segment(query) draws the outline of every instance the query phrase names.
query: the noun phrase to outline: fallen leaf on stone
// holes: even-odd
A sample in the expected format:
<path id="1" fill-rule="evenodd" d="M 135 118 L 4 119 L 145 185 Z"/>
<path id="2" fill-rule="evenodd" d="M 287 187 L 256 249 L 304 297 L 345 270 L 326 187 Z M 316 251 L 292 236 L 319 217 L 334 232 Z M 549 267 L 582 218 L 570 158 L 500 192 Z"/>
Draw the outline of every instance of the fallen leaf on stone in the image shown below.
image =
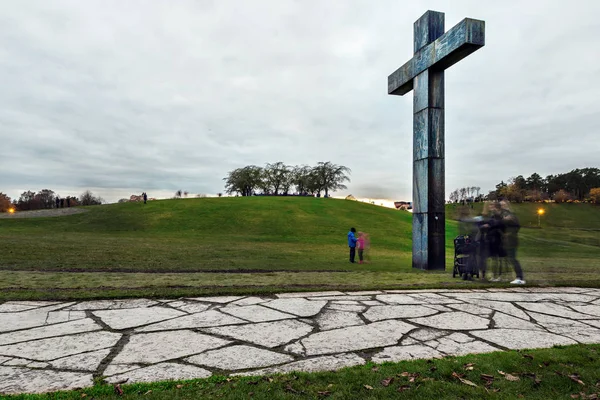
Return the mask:
<path id="1" fill-rule="evenodd" d="M 122 396 L 124 392 L 123 391 L 120 385 L 121 384 L 116 384 L 114 387 L 114 391 L 117 395 Z"/>
<path id="2" fill-rule="evenodd" d="M 387 387 L 394 381 L 394 378 L 392 376 L 381 381 L 382 386 Z"/>
<path id="3" fill-rule="evenodd" d="M 400 386 L 397 390 L 399 392 L 401 392 L 406 391 L 410 389 L 410 386 L 408 385 L 404 385 Z"/>
<path id="4" fill-rule="evenodd" d="M 578 374 L 573 374 L 568 377 L 573 381 L 581 385 L 585 385 L 583 381 L 582 382 Z"/>
<path id="5" fill-rule="evenodd" d="M 373 387 L 369 385 L 363 385 L 365 389 L 369 390 L 373 390 Z"/>
<path id="6" fill-rule="evenodd" d="M 332 393 L 329 391 L 319 391 L 318 394 L 320 396 L 328 396 Z"/>
<path id="7" fill-rule="evenodd" d="M 504 376 L 506 380 L 514 382 L 516 381 L 520 381 L 520 378 L 517 376 L 510 374 L 505 374 Z"/>

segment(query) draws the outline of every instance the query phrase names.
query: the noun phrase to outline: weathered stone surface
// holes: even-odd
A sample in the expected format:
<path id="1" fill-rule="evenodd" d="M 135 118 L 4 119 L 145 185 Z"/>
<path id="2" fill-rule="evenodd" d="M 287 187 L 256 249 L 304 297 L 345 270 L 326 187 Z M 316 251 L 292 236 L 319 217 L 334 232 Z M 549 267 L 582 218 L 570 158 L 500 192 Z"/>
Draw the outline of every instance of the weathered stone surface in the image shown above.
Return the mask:
<path id="1" fill-rule="evenodd" d="M 385 304 L 379 301 L 375 300 L 369 300 L 365 301 L 362 301 L 362 305 L 363 304 L 367 306 L 376 306 L 385 305 Z"/>
<path id="2" fill-rule="evenodd" d="M 206 352 L 186 359 L 191 363 L 226 370 L 237 370 L 266 367 L 293 361 L 293 357 L 245 345 L 239 345 Z"/>
<path id="3" fill-rule="evenodd" d="M 14 313 L 0 313 L 0 332 L 7 332 L 41 326 L 45 325 L 48 317 L 48 312 L 52 310 L 53 306 L 48 307 L 38 308 L 31 310 Z"/>
<path id="4" fill-rule="evenodd" d="M 427 304 L 428 302 L 422 299 L 418 299 L 407 294 L 386 294 L 382 295 L 376 295 L 376 299 L 382 302 L 389 304 Z"/>
<path id="5" fill-rule="evenodd" d="M 205 329 L 206 332 L 212 333 L 272 348 L 285 344 L 304 336 L 312 331 L 313 327 L 305 323 L 295 320 L 285 320 L 281 321 L 233 326 L 228 326 Z"/>
<path id="6" fill-rule="evenodd" d="M 363 291 L 351 292 L 347 292 L 344 294 L 349 295 L 355 296 L 358 295 L 366 295 L 368 296 L 382 294 L 384 293 L 381 291 L 374 290 L 372 291 Z"/>
<path id="7" fill-rule="evenodd" d="M 25 366 L 29 367 L 27 368 L 37 369 L 41 369 L 46 368 L 50 366 L 50 364 L 45 362 L 41 362 L 33 361 L 35 362 L 31 362 Z"/>
<path id="8" fill-rule="evenodd" d="M 203 303 L 190 301 L 177 301 L 175 302 L 168 303 L 169 306 L 176 308 L 187 313 L 198 313 L 207 310 L 210 306 L 210 304 Z"/>
<path id="9" fill-rule="evenodd" d="M 271 308 L 301 317 L 310 317 L 318 314 L 327 302 L 325 301 L 310 301 L 303 298 L 290 298 L 286 299 L 278 299 L 262 304 L 265 306 Z"/>
<path id="10" fill-rule="evenodd" d="M 485 329 L 487 328 L 490 322 L 489 320 L 481 317 L 461 312 L 451 312 L 449 313 L 444 313 L 428 317 L 410 319 L 409 321 L 414 323 L 439 329 L 456 330 L 462 330 Z"/>
<path id="11" fill-rule="evenodd" d="M 171 308 L 161 307 L 152 307 L 150 308 L 124 309 L 116 310 L 94 311 L 93 314 L 101 319 L 105 323 L 113 329 L 125 329 L 150 324 L 152 323 L 186 315 L 185 313 Z"/>
<path id="12" fill-rule="evenodd" d="M 190 298 L 190 300 L 202 301 L 203 302 L 216 303 L 223 304 L 233 302 L 238 300 L 242 298 L 241 296 L 218 296 L 214 297 L 204 297 Z"/>
<path id="13" fill-rule="evenodd" d="M 437 340 L 439 344 L 435 348 L 439 351 L 448 355 L 453 355 L 457 356 L 469 354 L 486 353 L 493 352 L 502 350 L 480 341 L 474 340 L 467 343 L 463 343 L 452 340 L 447 337 L 445 338 L 441 338 Z"/>
<path id="14" fill-rule="evenodd" d="M 427 316 L 438 313 L 437 311 L 427 307 L 417 305 L 405 306 L 407 305 L 399 306 L 389 305 L 385 306 L 373 306 L 362 315 L 371 322 L 389 319 L 411 318 Z"/>
<path id="15" fill-rule="evenodd" d="M 364 311 L 368 308 L 367 307 L 362 305 L 356 305 L 336 304 L 331 304 L 326 307 L 331 310 L 343 311 L 352 312 L 359 312 L 359 313 Z"/>
<path id="16" fill-rule="evenodd" d="M 236 301 L 230 304 L 234 305 L 243 306 L 248 305 L 252 305 L 264 303 L 270 301 L 270 299 L 267 299 L 259 297 L 248 297 Z"/>
<path id="17" fill-rule="evenodd" d="M 301 341 L 305 348 L 307 355 L 314 355 L 338 353 L 371 348 L 387 346 L 396 344 L 404 334 L 415 327 L 400 321 L 391 320 L 387 321 L 376 322 L 368 325 L 344 328 L 316 333 L 309 336 Z"/>
<path id="18" fill-rule="evenodd" d="M 301 355 L 305 353 L 305 350 L 300 341 L 296 341 L 296 342 L 291 343 L 284 347 L 284 351 L 289 353 Z"/>
<path id="19" fill-rule="evenodd" d="M 589 315 L 581 314 L 572 310 L 567 307 L 547 302 L 533 303 L 519 302 L 518 305 L 528 310 L 539 313 L 553 315 L 566 318 L 575 319 L 575 320 L 582 319 L 593 319 L 594 317 Z"/>
<path id="20" fill-rule="evenodd" d="M 36 339 L 45 338 L 92 331 L 100 330 L 101 326 L 97 324 L 91 319 L 84 319 L 75 321 L 40 327 L 27 330 L 0 334 L 0 345 L 4 345 L 32 340 Z"/>
<path id="21" fill-rule="evenodd" d="M 14 358 L 10 359 L 3 364 L 5 366 L 20 366 L 24 367 L 31 363 L 31 360 L 26 359 L 22 358 Z"/>
<path id="22" fill-rule="evenodd" d="M 590 315 L 594 318 L 600 317 L 600 305 L 587 305 L 583 306 L 572 306 L 573 309 L 578 312 Z"/>
<path id="23" fill-rule="evenodd" d="M 327 310 L 317 317 L 316 321 L 319 326 L 320 330 L 328 330 L 352 326 L 360 325 L 364 325 L 364 323 L 357 313 L 344 311 Z"/>
<path id="24" fill-rule="evenodd" d="M 496 312 L 493 318 L 494 322 L 494 328 L 524 329 L 527 330 L 541 330 L 542 328 L 535 324 L 525 320 L 511 316 L 498 312 Z"/>
<path id="25" fill-rule="evenodd" d="M 589 327 L 582 327 L 574 329 L 573 327 L 563 326 L 555 326 L 547 328 L 550 332 L 562 335 L 577 341 L 578 342 L 587 344 L 600 343 L 600 329 Z"/>
<path id="26" fill-rule="evenodd" d="M 312 301 L 345 301 L 343 300 L 352 301 L 366 301 L 371 300 L 371 296 L 346 295 L 343 295 L 339 296 L 325 296 L 309 297 L 308 299 Z"/>
<path id="27" fill-rule="evenodd" d="M 71 390 L 77 388 L 91 387 L 93 384 L 92 374 L 88 373 L 61 372 L 46 370 L 35 370 L 23 368 L 0 366 L 0 394 L 39 393 L 62 390 Z"/>
<path id="28" fill-rule="evenodd" d="M 439 304 L 428 304 L 423 307 L 425 307 L 430 308 L 437 311 L 448 312 L 456 311 L 454 309 L 450 308 L 447 306 Z"/>
<path id="29" fill-rule="evenodd" d="M 452 304 L 461 303 L 461 301 L 453 298 L 449 298 L 435 293 L 416 293 L 412 294 L 407 294 L 418 301 L 422 301 L 423 304 Z"/>
<path id="30" fill-rule="evenodd" d="M 117 356 L 113 359 L 113 363 L 118 364 L 153 363 L 174 359 L 199 353 L 208 350 L 224 346 L 230 343 L 229 341 L 199 333 L 186 330 L 179 331 L 143 333 L 132 335 L 129 341 Z"/>
<path id="31" fill-rule="evenodd" d="M 422 328 L 409 333 L 409 336 L 419 341 L 428 341 L 440 338 L 441 337 L 446 336 L 450 333 L 447 331 L 432 329 Z"/>
<path id="32" fill-rule="evenodd" d="M 0 365 L 1 365 L 7 361 L 11 360 L 11 358 L 9 357 L 0 356 Z"/>
<path id="33" fill-rule="evenodd" d="M 75 335 L 50 338 L 2 346 L 0 346 L 0 355 L 19 357 L 23 357 L 34 360 L 47 361 L 80 353 L 107 348 L 115 345 L 122 335 L 109 332 L 89 332 Z"/>
<path id="34" fill-rule="evenodd" d="M 114 375 L 119 374 L 141 368 L 144 366 L 140 364 L 119 364 L 111 363 L 111 364 L 107 366 L 103 374 L 103 376 L 107 376 L 106 377 Z"/>
<path id="35" fill-rule="evenodd" d="M 112 310 L 119 309 L 138 308 L 149 307 L 158 304 L 156 301 L 145 299 L 132 299 L 128 300 L 111 300 L 91 301 L 87 301 L 76 304 L 67 308 L 73 310 Z"/>
<path id="36" fill-rule="evenodd" d="M 7 303 L 0 304 L 0 313 L 11 312 L 17 312 L 29 310 L 39 307 L 35 305 L 18 304 L 20 303 L 12 302 L 5 302 Z"/>
<path id="37" fill-rule="evenodd" d="M 249 306 L 228 307 L 220 309 L 222 311 L 242 319 L 253 322 L 262 322 L 286 319 L 296 317 L 293 315 L 284 313 L 264 307 L 260 305 L 251 305 Z"/>
<path id="38" fill-rule="evenodd" d="M 46 325 L 83 319 L 87 317 L 85 311 L 64 311 L 60 310 L 58 311 L 54 311 L 48 312 L 46 321 L 45 323 Z"/>
<path id="39" fill-rule="evenodd" d="M 471 304 L 464 303 L 462 304 L 455 304 L 447 305 L 454 311 L 460 311 L 465 312 L 471 314 L 487 317 L 489 317 L 494 310 L 488 308 L 477 306 L 479 305 Z"/>
<path id="40" fill-rule="evenodd" d="M 297 372 L 317 372 L 338 370 L 342 368 L 365 364 L 365 360 L 354 354 L 338 354 L 338 355 L 318 357 L 294 362 L 286 365 L 237 374 L 232 374 L 235 375 L 246 376 L 269 375 L 268 374 Z"/>
<path id="41" fill-rule="evenodd" d="M 107 378 L 106 381 L 110 383 L 118 382 L 127 379 L 127 383 L 153 382 L 157 381 L 178 380 L 184 380 L 202 378 L 206 378 L 211 375 L 210 371 L 197 367 L 189 365 L 170 363 L 162 363 L 146 367 L 133 370 Z"/>
<path id="42" fill-rule="evenodd" d="M 489 308 L 493 310 L 502 312 L 509 315 L 527 320 L 529 320 L 529 316 L 525 312 L 511 304 L 506 302 L 492 301 L 476 301 L 476 304 L 480 306 Z"/>
<path id="43" fill-rule="evenodd" d="M 50 365 L 55 368 L 60 369 L 79 370 L 92 372 L 96 371 L 101 362 L 110 353 L 110 349 L 105 349 L 101 350 L 74 355 L 58 359 L 50 362 Z"/>
<path id="44" fill-rule="evenodd" d="M 348 300 L 340 300 L 338 301 L 333 301 L 329 302 L 332 304 L 343 305 L 363 305 L 362 303 L 358 301 Z"/>
<path id="45" fill-rule="evenodd" d="M 546 328 L 551 327 L 560 326 L 564 326 L 576 328 L 584 328 L 588 326 L 583 323 L 588 321 L 575 321 L 570 319 L 554 316 L 532 312 L 528 312 L 538 325 L 540 325 Z"/>
<path id="46" fill-rule="evenodd" d="M 202 312 L 172 319 L 136 329 L 136 332 L 146 332 L 179 329 L 184 329 L 208 327 L 238 324 L 243 324 L 247 322 L 215 310 L 210 310 Z"/>
<path id="47" fill-rule="evenodd" d="M 587 321 L 582 321 L 594 327 L 600 328 L 600 320 L 585 320 Z"/>
<path id="48" fill-rule="evenodd" d="M 419 345 L 410 345 L 408 346 L 393 346 L 384 348 L 383 350 L 372 357 L 372 361 L 376 363 L 391 362 L 396 362 L 404 360 L 438 358 L 443 356 L 440 352 L 427 346 Z"/>
<path id="49" fill-rule="evenodd" d="M 328 291 L 324 292 L 305 292 L 291 293 L 277 294 L 276 296 L 279 298 L 291 298 L 306 297 L 304 298 L 319 296 L 323 297 L 324 296 L 341 296 L 345 295 L 344 293 L 337 291 Z"/>
<path id="50" fill-rule="evenodd" d="M 566 337 L 544 332 L 536 331 L 530 331 L 515 329 L 494 329 L 483 331 L 472 331 L 471 334 L 485 340 L 510 349 L 521 349 L 536 348 L 551 347 L 555 345 L 564 345 L 575 344 L 575 341 Z"/>

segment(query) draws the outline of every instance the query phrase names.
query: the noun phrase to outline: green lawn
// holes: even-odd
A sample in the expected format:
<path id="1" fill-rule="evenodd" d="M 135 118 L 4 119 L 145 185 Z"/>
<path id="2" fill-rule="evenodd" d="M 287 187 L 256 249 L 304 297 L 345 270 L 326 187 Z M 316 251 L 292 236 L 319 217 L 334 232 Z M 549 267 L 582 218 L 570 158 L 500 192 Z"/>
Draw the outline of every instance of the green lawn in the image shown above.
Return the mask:
<path id="1" fill-rule="evenodd" d="M 447 226 L 447 273 L 425 273 L 411 269 L 411 214 L 357 202 L 322 198 L 242 197 L 152 201 L 147 204 L 129 203 L 90 207 L 87 213 L 55 218 L 0 219 L 0 299 L 51 299 L 147 296 L 170 296 L 224 293 L 267 293 L 296 290 L 394 288 L 466 285 L 450 276 L 453 251 L 452 240 L 458 232 L 457 223 L 451 219 L 456 210 L 449 206 Z M 546 204 L 541 229 L 537 228 L 536 204 L 522 204 L 515 208 L 522 222 L 520 257 L 529 283 L 555 285 L 575 284 L 600 286 L 600 208 L 584 204 Z M 351 226 L 370 233 L 372 241 L 372 263 L 363 265 L 347 263 L 346 233 Z"/>
<path id="2" fill-rule="evenodd" d="M 117 394 L 113 386 L 100 384 L 88 389 L 40 395 L 23 395 L 7 397 L 12 400 L 23 400 L 128 399 L 245 399 L 413 399 L 433 400 L 444 399 L 573 399 L 597 399 L 600 394 L 600 345 L 576 345 L 572 346 L 518 352 L 514 351 L 446 358 L 427 361 L 423 360 L 388 363 L 376 366 L 372 364 L 325 373 L 278 375 L 270 377 L 236 378 L 214 376 L 208 379 L 190 381 L 124 385 L 122 395 Z"/>

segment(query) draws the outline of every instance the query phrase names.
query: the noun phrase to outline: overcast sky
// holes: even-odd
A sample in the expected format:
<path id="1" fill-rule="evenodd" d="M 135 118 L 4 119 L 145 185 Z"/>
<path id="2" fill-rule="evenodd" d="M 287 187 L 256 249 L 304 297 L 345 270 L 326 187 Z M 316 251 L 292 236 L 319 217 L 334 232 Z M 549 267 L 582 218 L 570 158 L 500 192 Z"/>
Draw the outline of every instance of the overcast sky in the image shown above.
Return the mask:
<path id="1" fill-rule="evenodd" d="M 223 178 L 229 170 L 246 165 L 280 161 L 290 164 L 311 164 L 327 160 L 353 169 L 348 191 L 336 194 L 410 201 L 412 179 L 412 92 L 402 97 L 387 95 L 387 76 L 413 56 L 413 22 L 429 9 L 445 12 L 447 30 L 466 17 L 486 20 L 486 46 L 446 71 L 446 195 L 459 186 L 479 186 L 486 192 L 502 179 L 537 172 L 544 176 L 586 166 L 599 166 L 600 155 L 600 1 L 495 1 L 307 0 L 121 1 L 3 0 L 0 7 L 0 190 L 15 198 L 25 190 L 53 189 L 63 195 L 76 195 L 89 188 L 110 201 L 146 190 L 151 198 L 172 195 L 177 189 L 211 194 L 223 191 Z"/>

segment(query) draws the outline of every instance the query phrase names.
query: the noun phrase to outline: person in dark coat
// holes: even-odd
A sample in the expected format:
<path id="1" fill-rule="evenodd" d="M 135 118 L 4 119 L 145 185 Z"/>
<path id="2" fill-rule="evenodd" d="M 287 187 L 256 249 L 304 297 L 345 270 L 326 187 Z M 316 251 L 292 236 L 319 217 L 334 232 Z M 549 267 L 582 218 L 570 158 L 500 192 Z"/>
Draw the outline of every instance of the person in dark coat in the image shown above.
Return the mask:
<path id="1" fill-rule="evenodd" d="M 143 192 L 143 199 L 145 205 L 147 202 L 147 196 L 146 192 Z"/>
<path id="2" fill-rule="evenodd" d="M 55 200 L 56 206 L 56 208 L 59 208 L 60 206 L 60 198 L 57 196 Z"/>
<path id="3" fill-rule="evenodd" d="M 504 247 L 506 251 L 506 260 L 507 264 L 512 265 L 516 275 L 516 279 L 510 282 L 512 284 L 525 284 L 522 268 L 516 256 L 518 245 L 518 233 L 520 229 L 520 224 L 518 218 L 510 209 L 508 202 L 501 202 L 501 212 L 503 222 L 506 227 L 504 238 Z"/>
<path id="4" fill-rule="evenodd" d="M 60 200 L 60 207 L 63 208 L 64 208 L 64 200 L 66 199 L 62 198 Z"/>
<path id="5" fill-rule="evenodd" d="M 69 195 L 66 199 L 67 207 L 70 207 L 71 199 Z"/>
<path id="6" fill-rule="evenodd" d="M 356 230 L 353 226 L 348 233 L 347 236 L 348 243 L 350 255 L 349 253 L 349 259 L 350 263 L 354 263 L 355 261 L 356 247 L 357 239 L 355 234 Z"/>

